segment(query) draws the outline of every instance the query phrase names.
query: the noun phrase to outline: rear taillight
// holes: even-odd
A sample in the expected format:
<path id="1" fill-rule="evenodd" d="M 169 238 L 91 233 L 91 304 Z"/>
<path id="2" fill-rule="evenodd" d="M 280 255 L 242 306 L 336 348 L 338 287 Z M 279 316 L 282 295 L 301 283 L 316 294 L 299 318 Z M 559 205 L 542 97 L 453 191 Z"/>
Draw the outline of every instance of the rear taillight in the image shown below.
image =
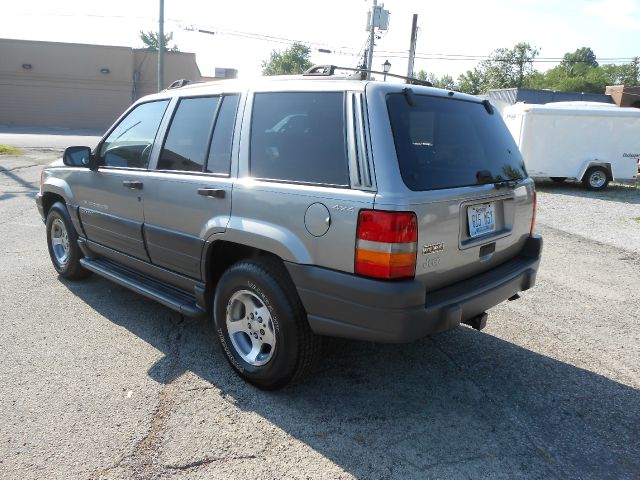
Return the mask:
<path id="1" fill-rule="evenodd" d="M 530 236 L 532 236 L 534 231 L 536 217 L 537 203 L 537 194 L 534 190 L 533 195 L 533 208 L 531 224 L 530 229 Z"/>
<path id="2" fill-rule="evenodd" d="M 411 278 L 415 277 L 418 227 L 415 212 L 397 212 L 362 210 L 359 215 L 357 230 L 356 252 L 355 259 L 355 273 L 362 275 L 380 279 L 390 279 Z"/>

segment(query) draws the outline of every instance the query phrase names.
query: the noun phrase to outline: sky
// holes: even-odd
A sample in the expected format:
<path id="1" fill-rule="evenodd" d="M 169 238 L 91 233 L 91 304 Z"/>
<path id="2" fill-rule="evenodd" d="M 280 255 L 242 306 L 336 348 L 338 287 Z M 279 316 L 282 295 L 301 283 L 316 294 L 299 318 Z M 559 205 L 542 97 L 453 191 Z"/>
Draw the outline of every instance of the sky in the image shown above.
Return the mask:
<path id="1" fill-rule="evenodd" d="M 391 63 L 391 73 L 406 75 L 412 14 L 418 14 L 417 54 L 414 71 L 423 70 L 440 76 L 448 74 L 455 78 L 475 65 L 498 47 L 509 48 L 519 42 L 527 42 L 541 50 L 535 68 L 543 71 L 557 64 L 558 57 L 584 46 L 591 47 L 601 63 L 621 63 L 634 56 L 640 56 L 640 0 L 521 0 L 455 0 L 451 1 L 401 0 L 386 0 L 383 7 L 390 12 L 389 30 L 379 33 L 374 52 L 373 68 L 381 70 L 386 59 Z M 314 2 L 301 0 L 244 1 L 240 0 L 225 1 L 165 0 L 165 32 L 173 32 L 173 41 L 182 51 L 195 53 L 202 74 L 212 76 L 216 67 L 238 68 L 241 79 L 260 75 L 261 63 L 269 57 L 271 51 L 285 49 L 295 40 L 312 47 L 311 61 L 315 63 L 354 67 L 359 63 L 367 36 L 366 15 L 373 0 L 326 0 Z M 142 47 L 138 31 L 158 30 L 159 0 L 112 0 L 100 2 L 88 0 L 24 0 L 17 2 L 2 0 L 2 38 Z M 215 35 L 199 33 L 197 28 L 214 31 Z M 319 52 L 319 48 L 332 50 L 331 54 Z"/>

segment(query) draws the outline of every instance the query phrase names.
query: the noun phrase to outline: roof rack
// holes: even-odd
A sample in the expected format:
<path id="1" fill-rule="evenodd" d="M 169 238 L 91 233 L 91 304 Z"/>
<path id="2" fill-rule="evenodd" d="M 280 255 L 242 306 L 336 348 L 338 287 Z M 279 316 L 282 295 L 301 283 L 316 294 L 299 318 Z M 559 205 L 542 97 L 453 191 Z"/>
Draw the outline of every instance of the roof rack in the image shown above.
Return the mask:
<path id="1" fill-rule="evenodd" d="M 184 87 L 185 86 L 190 84 L 203 83 L 202 81 L 196 81 L 185 79 L 178 79 L 180 80 L 176 80 L 169 85 L 166 89 L 167 90 L 175 89 Z"/>
<path id="2" fill-rule="evenodd" d="M 317 65 L 312 67 L 303 73 L 303 76 L 333 76 L 336 70 L 342 70 L 354 72 L 356 73 L 350 77 L 364 80 L 367 73 L 371 73 L 388 76 L 405 80 L 409 84 L 420 85 L 432 87 L 434 85 L 430 82 L 410 77 L 404 76 L 378 71 L 359 68 L 344 67 L 332 65 Z"/>

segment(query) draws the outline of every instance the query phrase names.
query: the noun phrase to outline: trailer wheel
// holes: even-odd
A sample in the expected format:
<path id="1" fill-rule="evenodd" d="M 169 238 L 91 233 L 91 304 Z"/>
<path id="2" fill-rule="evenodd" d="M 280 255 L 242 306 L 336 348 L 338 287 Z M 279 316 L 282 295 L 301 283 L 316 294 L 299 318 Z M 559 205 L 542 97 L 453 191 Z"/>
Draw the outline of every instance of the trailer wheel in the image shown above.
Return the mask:
<path id="1" fill-rule="evenodd" d="M 588 169 L 583 177 L 582 182 L 585 188 L 589 190 L 596 191 L 600 191 L 606 188 L 609 182 L 609 172 L 603 167 L 596 166 Z"/>
<path id="2" fill-rule="evenodd" d="M 551 180 L 556 183 L 562 183 L 566 181 L 567 177 L 550 177 Z"/>

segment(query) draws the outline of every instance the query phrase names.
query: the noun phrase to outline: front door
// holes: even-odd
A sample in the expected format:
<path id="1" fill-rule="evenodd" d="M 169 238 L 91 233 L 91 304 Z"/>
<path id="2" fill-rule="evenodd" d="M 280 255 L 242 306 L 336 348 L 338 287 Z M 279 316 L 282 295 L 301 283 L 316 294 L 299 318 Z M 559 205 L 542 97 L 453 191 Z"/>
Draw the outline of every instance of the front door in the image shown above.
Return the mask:
<path id="1" fill-rule="evenodd" d="M 233 179 L 231 168 L 233 137 L 239 95 L 212 96 L 180 98 L 153 170 L 145 177 L 144 234 L 151 262 L 156 265 L 198 279 L 202 278 L 201 259 L 204 244 L 209 235 L 225 231 L 230 216 Z"/>
<path id="2" fill-rule="evenodd" d="M 150 261 L 144 246 L 142 234 L 145 182 L 144 175 L 147 171 L 150 155 L 159 126 L 169 101 L 163 100 L 139 104 L 130 111 L 98 146 L 96 153 L 101 161 L 98 171 L 83 169 L 75 173 L 79 177 L 72 181 L 79 208 L 79 214 L 83 228 L 88 239 L 99 244 L 143 260 Z"/>

